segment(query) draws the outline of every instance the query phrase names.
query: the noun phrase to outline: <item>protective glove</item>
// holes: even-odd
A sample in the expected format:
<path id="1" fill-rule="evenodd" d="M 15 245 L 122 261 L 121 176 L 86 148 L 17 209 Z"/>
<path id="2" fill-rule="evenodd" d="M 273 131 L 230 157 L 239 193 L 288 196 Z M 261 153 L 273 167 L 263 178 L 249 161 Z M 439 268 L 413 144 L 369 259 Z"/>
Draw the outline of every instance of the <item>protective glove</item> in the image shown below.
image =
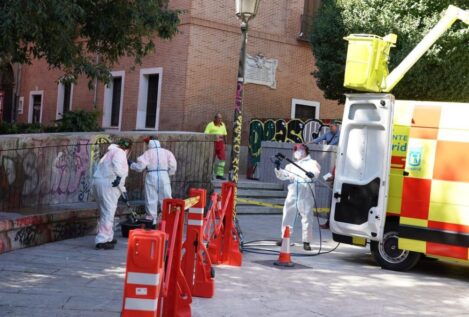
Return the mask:
<path id="1" fill-rule="evenodd" d="M 120 176 L 116 176 L 116 178 L 112 183 L 112 187 L 118 187 L 120 183 L 121 179 L 121 178 Z"/>
<path id="2" fill-rule="evenodd" d="M 129 199 L 128 197 L 128 193 L 126 192 L 122 192 L 121 195 L 123 202 L 127 203 Z"/>
<path id="3" fill-rule="evenodd" d="M 135 162 L 129 159 L 127 162 L 128 162 L 128 163 L 129 168 L 134 162 L 135 164 Z"/>
<path id="4" fill-rule="evenodd" d="M 280 160 L 277 159 L 274 164 L 275 164 L 275 166 L 276 170 L 280 170 L 280 166 L 281 164 Z"/>

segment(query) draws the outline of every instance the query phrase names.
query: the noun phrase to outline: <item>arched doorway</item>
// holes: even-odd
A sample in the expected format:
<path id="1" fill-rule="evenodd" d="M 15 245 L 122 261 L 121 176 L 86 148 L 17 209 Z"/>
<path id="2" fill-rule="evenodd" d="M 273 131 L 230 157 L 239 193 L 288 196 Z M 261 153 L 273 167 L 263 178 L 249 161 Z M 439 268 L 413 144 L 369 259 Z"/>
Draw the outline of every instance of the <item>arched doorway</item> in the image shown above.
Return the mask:
<path id="1" fill-rule="evenodd" d="M 0 65 L 0 100 L 1 105 L 0 112 L 0 122 L 13 122 L 14 118 L 14 95 L 13 91 L 14 87 L 14 74 L 12 66 L 9 63 L 7 64 Z"/>

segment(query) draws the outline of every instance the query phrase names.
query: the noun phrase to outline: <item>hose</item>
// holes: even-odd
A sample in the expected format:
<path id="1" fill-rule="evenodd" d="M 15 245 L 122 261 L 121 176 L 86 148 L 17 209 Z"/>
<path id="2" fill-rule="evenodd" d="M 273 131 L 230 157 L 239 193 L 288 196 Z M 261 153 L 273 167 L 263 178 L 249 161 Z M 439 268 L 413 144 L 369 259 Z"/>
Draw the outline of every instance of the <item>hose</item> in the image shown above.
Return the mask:
<path id="1" fill-rule="evenodd" d="M 332 249 L 326 252 L 322 252 L 322 234 L 320 226 L 319 214 L 317 208 L 315 195 L 310 183 L 308 183 L 308 187 L 312 194 L 314 202 L 314 208 L 316 212 L 316 217 L 319 228 L 319 250 L 315 253 L 306 254 L 304 253 L 290 253 L 291 256 L 301 257 L 305 257 L 316 256 L 330 253 L 334 251 L 339 247 L 340 243 L 339 243 Z M 258 242 L 277 242 L 274 240 L 254 240 L 246 242 L 242 241 L 245 239 L 240 239 L 240 247 L 242 252 L 254 253 L 258 254 L 269 255 L 279 255 L 280 251 L 255 247 L 249 247 L 250 244 Z M 275 164 L 276 166 L 280 164 L 276 160 L 275 162 L 270 158 L 271 162 Z M 290 173 L 297 176 L 302 177 L 302 176 L 290 171 L 285 170 Z M 297 207 L 297 213 L 295 217 L 294 225 L 298 217 L 298 205 Z M 323 183 L 319 179 L 316 179 L 315 182 Z M 325 187 L 332 191 L 327 185 Z M 240 230 L 239 224 L 237 224 L 238 228 Z M 240 236 L 242 236 L 242 232 Z"/>

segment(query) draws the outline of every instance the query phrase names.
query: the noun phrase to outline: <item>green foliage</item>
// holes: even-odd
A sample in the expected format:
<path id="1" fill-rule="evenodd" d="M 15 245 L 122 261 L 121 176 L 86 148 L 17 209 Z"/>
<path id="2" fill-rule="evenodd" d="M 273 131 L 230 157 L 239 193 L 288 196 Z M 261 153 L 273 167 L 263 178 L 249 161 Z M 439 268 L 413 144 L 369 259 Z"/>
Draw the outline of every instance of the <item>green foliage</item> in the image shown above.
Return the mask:
<path id="1" fill-rule="evenodd" d="M 317 69 L 314 74 L 318 81 L 319 88 L 323 90 L 326 98 L 343 101 L 343 94 L 348 91 L 343 87 L 347 42 L 342 38 L 353 33 L 367 33 L 382 36 L 395 32 L 398 36 L 396 47 L 391 49 L 390 70 L 397 66 L 439 20 L 442 12 L 451 4 L 455 5 L 463 9 L 467 9 L 467 0 L 415 0 L 411 1 L 391 0 L 324 0 L 321 8 L 313 22 L 312 47 L 316 60 Z M 455 101 L 469 102 L 469 49 L 466 45 L 469 41 L 469 29 L 467 25 L 459 21 L 454 24 L 408 72 L 392 92 L 397 98 L 402 99 Z"/>
<path id="2" fill-rule="evenodd" d="M 62 69 L 66 74 L 65 78 L 76 78 L 80 75 L 86 75 L 90 80 L 95 78 L 106 81 L 110 78 L 109 67 L 124 56 L 133 56 L 137 62 L 154 49 L 154 36 L 170 40 L 177 32 L 181 10 L 167 10 L 167 0 L 137 0 L 133 1 L 121 0 L 81 0 L 77 1 L 41 0 L 6 0 L 1 2 L 0 19 L 0 61 L 9 62 L 30 63 L 33 58 L 44 58 L 51 68 Z"/>
<path id="3" fill-rule="evenodd" d="M 56 120 L 56 126 L 45 126 L 40 124 L 20 123 L 0 123 L 0 134 L 14 134 L 37 133 L 69 132 L 87 132 L 102 131 L 102 129 L 99 125 L 97 120 L 99 115 L 98 111 L 92 111 L 90 112 L 82 110 L 78 110 L 74 112 L 70 111 L 63 114 L 62 119 Z"/>
<path id="4" fill-rule="evenodd" d="M 70 111 L 66 112 L 62 115 L 62 119 L 56 120 L 57 124 L 55 131 L 58 132 L 85 132 L 102 131 L 97 121 L 99 113 L 96 111 L 90 111 L 78 110 L 76 111 Z"/>
<path id="5" fill-rule="evenodd" d="M 0 124 L 0 134 L 13 134 L 34 133 L 40 133 L 44 132 L 44 128 L 43 126 L 39 124 L 17 123 L 5 123 L 5 122 Z"/>

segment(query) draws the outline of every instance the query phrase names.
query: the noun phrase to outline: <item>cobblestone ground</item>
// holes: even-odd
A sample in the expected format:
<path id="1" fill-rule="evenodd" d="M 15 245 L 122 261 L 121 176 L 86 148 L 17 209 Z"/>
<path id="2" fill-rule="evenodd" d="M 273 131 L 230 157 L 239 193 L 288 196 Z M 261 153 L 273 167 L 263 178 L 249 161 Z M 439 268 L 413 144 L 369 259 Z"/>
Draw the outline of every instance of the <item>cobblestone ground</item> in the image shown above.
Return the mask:
<path id="1" fill-rule="evenodd" d="M 295 269 L 280 269 L 271 265 L 277 256 L 244 252 L 243 266 L 239 268 L 222 266 L 216 268 L 216 287 L 214 299 L 193 299 L 192 312 L 195 317 L 248 316 L 374 316 L 469 316 L 469 267 L 434 261 L 423 261 L 413 271 L 404 273 L 383 270 L 375 265 L 367 249 L 341 245 L 332 253 L 319 256 L 294 257 Z M 120 237 L 116 250 L 93 250 L 93 236 L 88 236 L 15 251 L 0 255 L 0 316 L 95 316 L 119 316 L 122 303 L 123 280 L 125 271 L 126 239 Z M 239 217 L 246 241 L 278 239 L 279 234 L 280 216 L 266 215 L 244 215 Z M 331 239 L 329 233 L 323 231 L 322 242 L 323 250 L 329 250 L 336 245 Z M 299 226 L 297 222 L 292 240 L 300 243 Z M 319 245 L 318 229 L 316 229 L 313 253 L 317 252 Z M 292 252 L 304 253 L 298 244 L 292 248 Z"/>

